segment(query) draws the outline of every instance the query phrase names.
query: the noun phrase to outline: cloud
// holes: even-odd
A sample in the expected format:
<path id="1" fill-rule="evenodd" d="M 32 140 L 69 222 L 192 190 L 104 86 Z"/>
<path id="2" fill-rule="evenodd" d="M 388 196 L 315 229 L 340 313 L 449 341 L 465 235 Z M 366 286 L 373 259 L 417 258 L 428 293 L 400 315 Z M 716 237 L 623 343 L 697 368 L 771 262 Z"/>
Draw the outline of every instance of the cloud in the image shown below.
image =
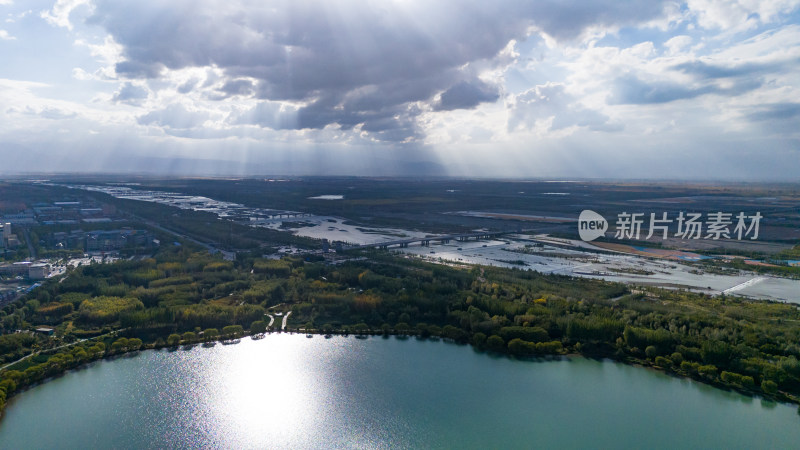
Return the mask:
<path id="1" fill-rule="evenodd" d="M 507 45 L 538 30 L 560 40 L 576 39 L 589 28 L 623 26 L 651 20 L 663 12 L 664 3 L 648 0 L 623 3 L 609 0 L 598 1 L 534 2 L 511 0 L 499 3 L 459 0 L 432 2 L 413 1 L 368 3 L 355 0 L 327 3 L 308 0 L 285 0 L 262 4 L 244 1 L 178 0 L 168 3 L 152 0 L 132 2 L 96 0 L 89 22 L 104 27 L 122 47 L 122 60 L 115 64 L 116 74 L 132 79 L 158 79 L 170 72 L 190 68 L 214 67 L 221 70 L 223 79 L 207 97 L 212 100 L 254 96 L 261 100 L 294 102 L 299 108 L 292 125 L 300 129 L 320 129 L 330 126 L 374 134 L 390 141 L 405 141 L 420 136 L 414 120 L 427 108 L 443 111 L 474 108 L 480 103 L 497 101 L 499 89 L 479 80 L 482 73 L 508 64 Z M 286 121 L 257 121 L 259 125 L 288 126 Z M 180 92 L 189 92 L 197 85 L 181 84 Z"/>
<path id="2" fill-rule="evenodd" d="M 264 128 L 281 129 L 290 129 L 295 128 L 297 109 L 293 107 L 277 102 L 261 101 L 253 107 L 232 116 L 228 121 L 233 125 L 257 125 Z"/>
<path id="3" fill-rule="evenodd" d="M 10 35 L 6 30 L 0 29 L 0 40 L 16 40 L 16 37 Z"/>
<path id="4" fill-rule="evenodd" d="M 705 28 L 721 29 L 731 31 L 741 31 L 755 28 L 760 24 L 770 23 L 777 20 L 783 15 L 790 13 L 798 8 L 800 2 L 796 0 L 762 0 L 758 1 L 746 0 L 689 0 L 686 5 L 696 18 L 699 25 Z"/>
<path id="5" fill-rule="evenodd" d="M 676 54 L 680 52 L 692 43 L 692 37 L 685 35 L 679 35 L 673 37 L 668 40 L 663 44 L 665 48 L 667 48 L 670 54 Z"/>
<path id="6" fill-rule="evenodd" d="M 254 92 L 255 86 L 254 82 L 248 79 L 232 79 L 226 81 L 218 90 L 218 95 L 213 96 L 214 99 L 222 99 L 234 96 L 251 96 Z"/>
<path id="7" fill-rule="evenodd" d="M 553 131 L 565 129 L 571 127 L 586 127 L 592 130 L 601 130 L 610 131 L 619 129 L 619 126 L 609 124 L 609 118 L 600 112 L 589 109 L 583 106 L 573 97 L 565 91 L 564 85 L 560 84 L 549 83 L 545 85 L 537 86 L 515 97 L 509 109 L 509 116 L 508 127 L 510 131 L 522 129 L 533 129 L 539 127 L 545 131 Z"/>
<path id="8" fill-rule="evenodd" d="M 800 117 L 800 103 L 785 102 L 787 103 L 781 103 L 765 105 L 762 105 L 756 108 L 755 111 L 748 113 L 749 120 L 758 121 L 792 120 Z"/>
<path id="9" fill-rule="evenodd" d="M 670 81 L 655 81 L 647 82 L 634 75 L 626 75 L 615 79 L 608 102 L 612 104 L 652 104 L 665 103 L 692 98 L 719 91 L 713 86 L 707 86 L 693 87 Z"/>
<path id="10" fill-rule="evenodd" d="M 120 88 L 112 97 L 112 101 L 118 103 L 125 103 L 133 105 L 138 105 L 149 96 L 149 90 L 145 87 L 128 82 L 125 82 Z"/>
<path id="11" fill-rule="evenodd" d="M 440 99 L 434 106 L 435 110 L 443 111 L 458 109 L 471 109 L 484 102 L 493 102 L 500 98 L 496 88 L 488 85 L 479 80 L 475 80 L 471 82 L 463 81 L 449 88 L 441 94 Z"/>
<path id="12" fill-rule="evenodd" d="M 41 12 L 40 16 L 53 26 L 63 27 L 72 30 L 74 25 L 70 22 L 70 16 L 73 11 L 79 7 L 85 5 L 90 5 L 90 0 L 58 0 L 50 10 L 44 11 Z"/>
<path id="13" fill-rule="evenodd" d="M 77 117 L 78 115 L 75 111 L 68 111 L 55 107 L 44 107 L 40 109 L 35 109 L 30 106 L 26 108 L 25 113 L 38 116 L 47 119 L 56 120 L 69 119 Z"/>
<path id="14" fill-rule="evenodd" d="M 679 64 L 672 67 L 675 70 L 701 78 L 712 79 L 742 77 L 747 77 L 769 73 L 773 73 L 784 70 L 791 65 L 784 61 L 777 61 L 765 63 L 753 62 L 747 62 L 734 65 L 714 64 L 705 62 L 701 60 L 694 60 L 692 61 Z M 794 61 L 795 66 L 798 61 Z"/>
<path id="15" fill-rule="evenodd" d="M 211 114 L 201 111 L 190 111 L 181 104 L 172 104 L 163 109 L 151 112 L 141 116 L 137 120 L 140 125 L 155 125 L 177 129 L 187 129 L 200 126 L 211 117 Z"/>

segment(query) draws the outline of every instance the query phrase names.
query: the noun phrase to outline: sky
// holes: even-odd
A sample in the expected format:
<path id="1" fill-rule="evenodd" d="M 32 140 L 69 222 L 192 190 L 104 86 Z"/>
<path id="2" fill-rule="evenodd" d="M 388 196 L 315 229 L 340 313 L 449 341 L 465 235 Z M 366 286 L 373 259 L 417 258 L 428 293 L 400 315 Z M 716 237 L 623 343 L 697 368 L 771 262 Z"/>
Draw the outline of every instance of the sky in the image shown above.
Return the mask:
<path id="1" fill-rule="evenodd" d="M 428 175 L 465 177 L 670 179 L 800 181 L 800 0 L 691 0 L 687 2 L 636 0 L 417 1 L 413 0 L 338 1 L 152 0 L 0 0 L 0 174 L 47 172 L 139 172 L 182 175 Z"/>

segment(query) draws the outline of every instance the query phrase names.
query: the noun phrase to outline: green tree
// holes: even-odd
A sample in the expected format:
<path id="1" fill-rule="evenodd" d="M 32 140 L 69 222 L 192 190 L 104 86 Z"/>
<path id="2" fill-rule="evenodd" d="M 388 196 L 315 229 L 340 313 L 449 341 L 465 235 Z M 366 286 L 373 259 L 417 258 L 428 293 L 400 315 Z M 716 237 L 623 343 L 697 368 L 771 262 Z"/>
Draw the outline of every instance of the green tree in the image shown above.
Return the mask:
<path id="1" fill-rule="evenodd" d="M 487 340 L 487 336 L 483 333 L 479 332 L 473 335 L 472 340 L 472 344 L 476 347 L 481 348 L 485 345 Z"/>
<path id="2" fill-rule="evenodd" d="M 142 347 L 143 343 L 142 339 L 136 338 L 130 338 L 128 341 L 128 350 L 134 351 L 138 350 Z"/>
<path id="3" fill-rule="evenodd" d="M 112 352 L 116 353 L 121 351 L 125 351 L 127 349 L 128 343 L 128 339 L 123 337 L 118 339 L 112 344 L 111 348 Z"/>
<path id="4" fill-rule="evenodd" d="M 222 334 L 227 337 L 240 337 L 243 333 L 243 327 L 240 325 L 229 325 L 222 328 Z"/>
<path id="5" fill-rule="evenodd" d="M 673 362 L 669 359 L 662 356 L 656 356 L 654 361 L 657 366 L 661 367 L 666 369 L 671 367 Z"/>
<path id="6" fill-rule="evenodd" d="M 265 321 L 259 320 L 253 322 L 250 327 L 250 331 L 253 333 L 262 333 L 266 332 L 267 328 L 267 324 Z"/>
<path id="7" fill-rule="evenodd" d="M 186 343 L 191 343 L 196 341 L 197 337 L 195 333 L 190 331 L 186 331 L 181 337 L 181 340 Z"/>
<path id="8" fill-rule="evenodd" d="M 770 380 L 766 380 L 762 381 L 761 386 L 762 391 L 766 393 L 771 395 L 777 393 L 778 387 L 776 383 L 774 381 Z"/>
<path id="9" fill-rule="evenodd" d="M 505 348 L 505 343 L 501 337 L 496 335 L 492 335 L 487 338 L 486 344 L 488 349 L 495 351 L 503 351 Z"/>
<path id="10" fill-rule="evenodd" d="M 177 334 L 170 334 L 167 339 L 167 345 L 171 346 L 175 346 L 179 345 L 181 338 L 181 336 Z"/>
<path id="11" fill-rule="evenodd" d="M 207 328 L 207 329 L 203 331 L 203 336 L 204 340 L 208 341 L 212 341 L 217 339 L 219 336 L 219 331 L 215 328 Z"/>

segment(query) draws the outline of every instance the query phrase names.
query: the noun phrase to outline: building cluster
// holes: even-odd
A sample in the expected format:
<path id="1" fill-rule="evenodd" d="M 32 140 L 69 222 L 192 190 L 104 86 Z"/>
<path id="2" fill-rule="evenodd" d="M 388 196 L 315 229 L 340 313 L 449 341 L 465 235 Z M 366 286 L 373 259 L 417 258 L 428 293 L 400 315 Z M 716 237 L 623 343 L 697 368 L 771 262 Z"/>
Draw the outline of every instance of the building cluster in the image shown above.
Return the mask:
<path id="1" fill-rule="evenodd" d="M 104 252 L 136 247 L 150 247 L 156 245 L 153 235 L 145 230 L 138 230 L 126 228 L 120 229 L 91 231 L 75 230 L 68 232 L 55 232 L 50 234 L 44 242 L 48 247 L 54 249 L 79 249 L 89 252 L 99 251 Z"/>
<path id="2" fill-rule="evenodd" d="M 3 244 L 0 244 L 0 248 L 15 248 L 19 246 L 20 242 L 16 235 L 13 232 L 11 223 L 6 222 L 1 224 L 2 228 L 0 231 L 0 235 Z"/>
<path id="3" fill-rule="evenodd" d="M 74 225 L 82 223 L 102 223 L 115 221 L 116 212 L 113 206 L 95 204 L 91 202 L 73 201 L 62 201 L 58 202 L 33 204 L 30 208 L 20 212 L 4 215 L 0 220 L 18 226 L 49 225 Z"/>
<path id="4" fill-rule="evenodd" d="M 0 276 L 9 277 L 14 277 L 18 276 L 34 280 L 39 280 L 49 277 L 51 270 L 51 266 L 46 263 L 35 263 L 28 261 L 24 261 L 22 262 L 8 263 L 0 264 Z"/>

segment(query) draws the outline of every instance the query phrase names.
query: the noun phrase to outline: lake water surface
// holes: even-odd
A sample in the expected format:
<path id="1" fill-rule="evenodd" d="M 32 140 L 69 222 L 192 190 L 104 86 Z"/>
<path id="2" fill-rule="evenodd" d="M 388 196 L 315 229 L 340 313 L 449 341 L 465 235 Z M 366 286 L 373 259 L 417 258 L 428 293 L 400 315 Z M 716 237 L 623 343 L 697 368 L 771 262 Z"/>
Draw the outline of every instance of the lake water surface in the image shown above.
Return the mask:
<path id="1" fill-rule="evenodd" d="M 230 346 L 172 351 L 146 351 L 134 356 L 98 363 L 22 393 L 12 400 L 0 425 L 0 448 L 122 448 L 185 447 L 200 448 L 632 448 L 791 448 L 800 443 L 800 419 L 794 406 L 768 403 L 640 368 L 579 358 L 556 361 L 520 361 L 476 352 L 472 348 L 441 342 L 372 338 L 364 340 L 340 337 L 329 339 L 282 334 Z"/>

